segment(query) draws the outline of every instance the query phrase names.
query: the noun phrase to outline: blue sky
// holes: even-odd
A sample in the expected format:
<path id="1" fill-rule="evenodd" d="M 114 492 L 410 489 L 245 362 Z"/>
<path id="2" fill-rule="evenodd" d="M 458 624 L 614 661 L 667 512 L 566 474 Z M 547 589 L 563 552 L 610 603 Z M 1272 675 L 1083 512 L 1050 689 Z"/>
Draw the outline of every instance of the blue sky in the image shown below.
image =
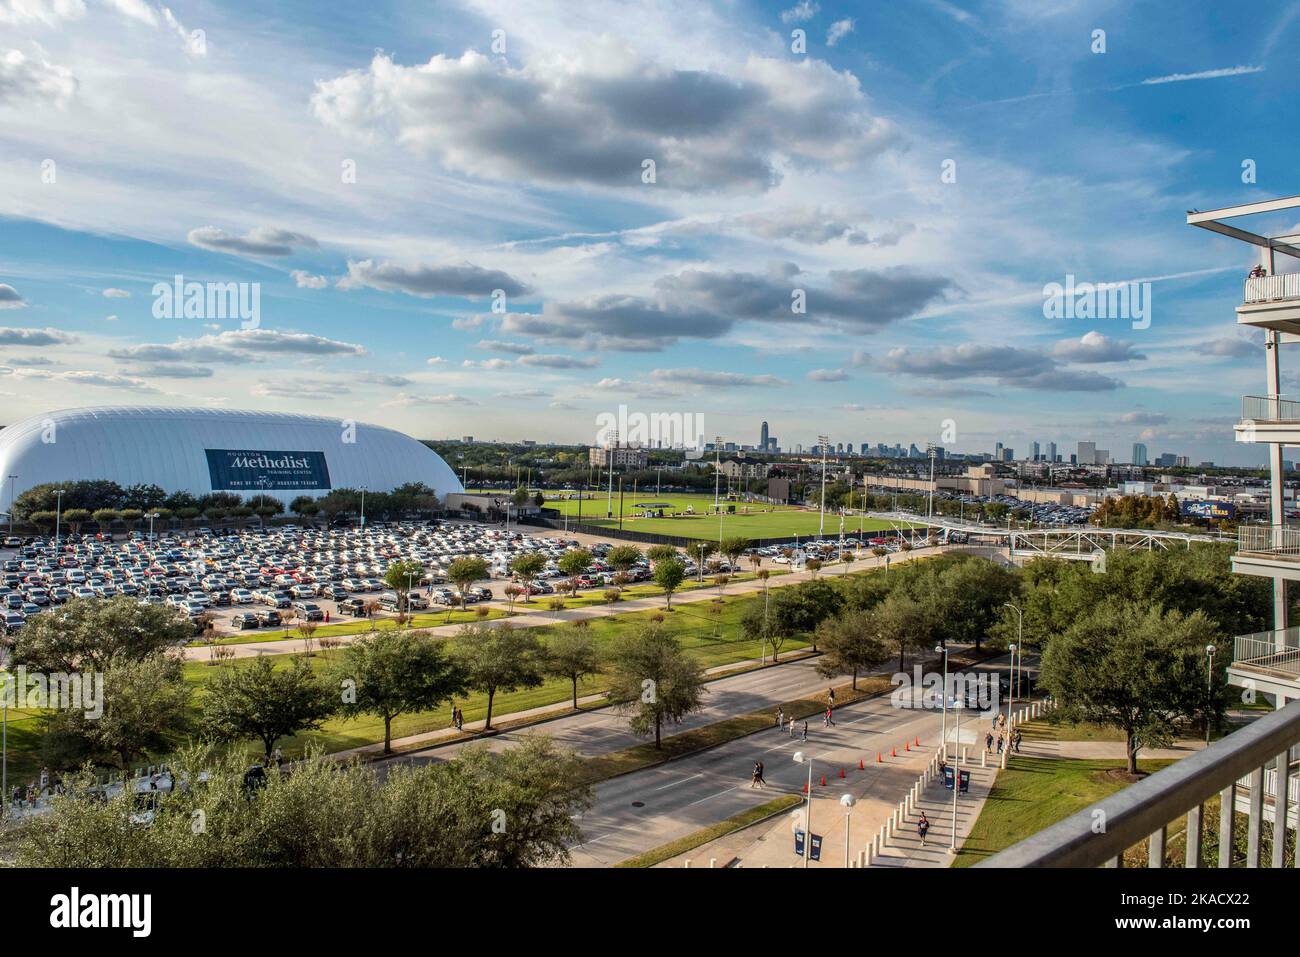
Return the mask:
<path id="1" fill-rule="evenodd" d="M 1230 464 L 1258 464 L 1263 456 L 1230 440 L 1241 396 L 1264 390 L 1262 349 L 1232 324 L 1250 250 L 1184 224 L 1184 212 L 1297 193 L 1291 99 L 1283 81 L 1300 45 L 1300 0 L 1250 6 L 1057 0 L 903 0 L 887 4 L 696 2 L 196 3 L 143 0 L 0 0 L 0 420 L 81 404 L 168 404 L 310 412 L 390 425 L 416 435 L 592 441 L 601 411 L 693 412 L 728 441 L 755 442 L 762 418 L 783 443 L 936 441 L 952 419 L 958 451 L 1092 440 L 1126 460 L 1132 443 Z M 1043 287 L 1072 275 L 1080 282 L 1151 281 L 1150 320 L 1044 318 Z M 259 326 L 224 317 L 156 318 L 154 286 L 179 274 L 193 282 L 257 283 Z"/>

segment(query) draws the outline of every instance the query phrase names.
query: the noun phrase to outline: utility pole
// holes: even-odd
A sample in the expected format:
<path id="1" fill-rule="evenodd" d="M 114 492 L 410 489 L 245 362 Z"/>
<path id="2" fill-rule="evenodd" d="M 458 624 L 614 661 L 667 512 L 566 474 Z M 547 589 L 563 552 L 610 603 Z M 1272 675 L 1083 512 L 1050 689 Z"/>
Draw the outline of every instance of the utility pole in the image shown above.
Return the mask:
<path id="1" fill-rule="evenodd" d="M 618 446 L 618 432 L 616 430 L 610 432 L 612 444 L 607 445 L 606 451 L 609 469 L 609 478 L 607 504 L 607 519 L 612 519 L 613 464 L 614 462 L 614 451 Z"/>
<path id="2" fill-rule="evenodd" d="M 715 436 L 715 512 L 719 507 L 720 485 L 720 453 L 722 441 L 721 436 Z"/>

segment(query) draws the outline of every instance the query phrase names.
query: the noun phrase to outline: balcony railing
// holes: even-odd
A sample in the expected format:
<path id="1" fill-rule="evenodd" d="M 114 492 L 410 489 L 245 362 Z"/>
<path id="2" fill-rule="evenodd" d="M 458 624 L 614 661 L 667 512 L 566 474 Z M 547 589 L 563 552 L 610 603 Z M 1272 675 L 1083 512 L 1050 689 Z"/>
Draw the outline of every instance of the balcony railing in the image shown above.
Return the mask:
<path id="1" fill-rule="evenodd" d="M 1295 818 L 1286 805 L 1294 800 L 1292 756 L 1300 738 L 1300 701 L 1295 701 L 1164 769 L 979 863 L 983 867 L 1075 867 L 1120 866 L 1124 851 L 1148 839 L 1148 867 L 1164 867 L 1168 827 L 1186 815 L 1186 867 L 1200 867 L 1206 801 L 1219 794 L 1218 868 L 1231 867 L 1237 824 L 1234 812 L 1241 801 L 1246 807 L 1246 867 L 1260 866 L 1263 846 L 1262 826 L 1266 813 L 1273 826 L 1271 865 L 1280 868 L 1284 864 L 1286 823 Z M 1287 785 L 1278 788 L 1277 769 Z M 1269 766 L 1276 772 L 1268 777 Z"/>
<path id="2" fill-rule="evenodd" d="M 1244 396 L 1242 400 L 1242 419 L 1250 422 L 1259 421 L 1300 421 L 1300 401 L 1283 395 L 1273 395 L 1271 396 Z"/>
<path id="3" fill-rule="evenodd" d="M 1300 626 L 1287 629 L 1261 632 L 1237 636 L 1234 640 L 1234 651 L 1233 666 L 1291 678 L 1300 678 Z"/>
<path id="4" fill-rule="evenodd" d="M 1255 303 L 1300 298 L 1300 272 L 1245 279 L 1244 303 Z"/>
<path id="5" fill-rule="evenodd" d="M 1262 554 L 1271 557 L 1300 558 L 1300 526 L 1262 525 L 1240 525 L 1238 529 L 1238 553 L 1248 552 Z"/>

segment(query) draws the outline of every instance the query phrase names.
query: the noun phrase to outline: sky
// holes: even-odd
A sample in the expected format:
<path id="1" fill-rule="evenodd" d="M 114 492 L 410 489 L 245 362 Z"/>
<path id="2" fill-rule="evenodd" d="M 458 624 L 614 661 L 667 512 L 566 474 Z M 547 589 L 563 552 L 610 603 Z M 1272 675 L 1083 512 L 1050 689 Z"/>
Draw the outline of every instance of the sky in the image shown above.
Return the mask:
<path id="1" fill-rule="evenodd" d="M 1093 441 L 1127 461 L 1133 443 L 1223 464 L 1261 465 L 1263 451 L 1231 440 L 1243 395 L 1265 392 L 1262 342 L 1234 326 L 1252 248 L 1186 225 L 1185 212 L 1298 194 L 1290 70 L 1300 46 L 1300 0 L 1250 5 L 1104 0 L 904 0 L 862 3 L 671 0 L 463 0 L 459 2 L 199 2 L 139 0 L 0 0 L 0 422 L 71 406 L 138 404 L 304 412 L 387 425 L 420 437 L 593 442 L 603 412 L 692 413 L 708 436 L 752 445 L 764 419 L 781 444 L 933 442 L 964 452 Z M 1045 288 L 1068 283 L 1132 283 L 1143 315 L 1066 318 L 1045 307 Z M 187 310 L 168 293 L 180 278 L 203 293 Z M 222 287 L 244 295 L 242 314 L 216 309 Z M 1296 214 L 1256 225 L 1300 232 Z"/>

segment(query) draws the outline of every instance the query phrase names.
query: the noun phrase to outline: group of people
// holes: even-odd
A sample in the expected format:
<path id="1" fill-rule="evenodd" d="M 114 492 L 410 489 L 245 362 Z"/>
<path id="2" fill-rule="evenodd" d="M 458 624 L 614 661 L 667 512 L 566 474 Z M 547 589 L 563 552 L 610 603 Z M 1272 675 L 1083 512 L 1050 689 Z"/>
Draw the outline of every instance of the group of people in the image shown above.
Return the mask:
<path id="1" fill-rule="evenodd" d="M 28 807 L 35 807 L 38 801 L 49 797 L 54 794 L 65 794 L 65 786 L 61 778 L 46 766 L 41 769 L 38 780 L 34 780 L 26 785 L 14 785 L 9 796 L 9 802 L 17 808 Z"/>
<path id="2" fill-rule="evenodd" d="M 1021 730 L 1017 728 L 1008 736 L 1005 725 L 1006 725 L 1005 715 L 999 713 L 993 720 L 993 730 L 986 733 L 985 746 L 986 753 L 993 753 L 996 743 L 996 753 L 1000 755 L 1009 747 L 1015 753 L 1019 754 L 1022 738 Z"/>
<path id="3" fill-rule="evenodd" d="M 462 731 L 464 723 L 463 713 L 461 709 L 453 704 L 452 711 L 452 726 L 458 731 Z"/>

